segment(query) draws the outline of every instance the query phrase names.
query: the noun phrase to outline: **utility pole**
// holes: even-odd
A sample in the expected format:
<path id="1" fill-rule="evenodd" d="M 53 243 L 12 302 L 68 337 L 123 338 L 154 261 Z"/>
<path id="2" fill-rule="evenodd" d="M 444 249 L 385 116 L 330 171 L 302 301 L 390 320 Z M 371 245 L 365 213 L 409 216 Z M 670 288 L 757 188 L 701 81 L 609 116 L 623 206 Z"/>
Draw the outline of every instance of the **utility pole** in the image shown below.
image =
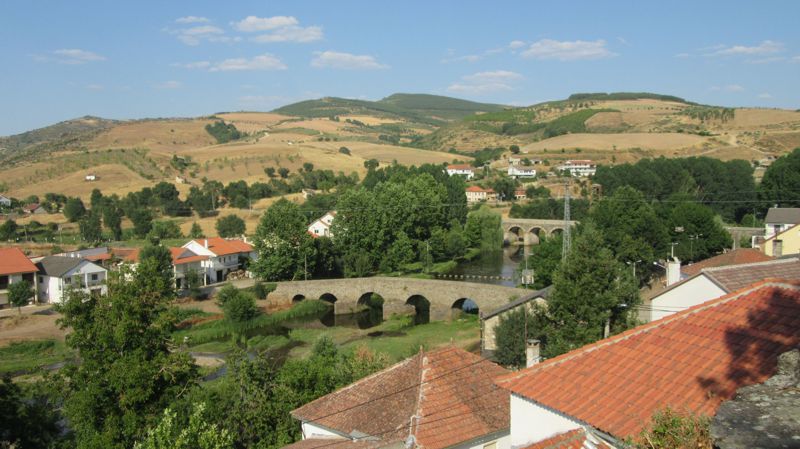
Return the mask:
<path id="1" fill-rule="evenodd" d="M 562 261 L 565 260 L 570 249 L 571 245 L 570 215 L 570 184 L 568 180 L 565 183 L 564 208 L 564 226 L 562 246 Z"/>

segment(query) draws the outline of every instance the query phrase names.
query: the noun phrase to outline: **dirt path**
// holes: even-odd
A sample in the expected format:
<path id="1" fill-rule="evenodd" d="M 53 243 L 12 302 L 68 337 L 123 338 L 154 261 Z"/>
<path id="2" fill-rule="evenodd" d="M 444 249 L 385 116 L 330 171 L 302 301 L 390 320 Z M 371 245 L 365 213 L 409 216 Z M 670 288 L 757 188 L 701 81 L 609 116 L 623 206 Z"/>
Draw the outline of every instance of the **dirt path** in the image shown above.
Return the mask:
<path id="1" fill-rule="evenodd" d="M 51 310 L 47 309 L 21 315 L 18 315 L 15 309 L 13 314 L 3 313 L 0 317 L 0 347 L 6 346 L 13 342 L 34 340 L 53 339 L 64 340 L 66 332 L 60 329 L 56 323 L 60 315 Z"/>

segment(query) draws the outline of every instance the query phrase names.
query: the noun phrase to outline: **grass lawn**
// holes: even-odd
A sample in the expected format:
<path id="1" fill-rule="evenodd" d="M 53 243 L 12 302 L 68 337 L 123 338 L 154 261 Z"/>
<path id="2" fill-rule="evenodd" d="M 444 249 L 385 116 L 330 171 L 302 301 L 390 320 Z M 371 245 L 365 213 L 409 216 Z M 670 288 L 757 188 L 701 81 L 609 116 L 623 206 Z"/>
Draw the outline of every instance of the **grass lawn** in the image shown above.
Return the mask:
<path id="1" fill-rule="evenodd" d="M 46 340 L 36 340 L 12 343 L 6 347 L 0 348 L 0 373 L 14 373 L 24 371 L 31 371 L 40 367 L 63 361 L 70 358 L 73 354 L 66 346 L 64 342 L 53 339 Z"/>

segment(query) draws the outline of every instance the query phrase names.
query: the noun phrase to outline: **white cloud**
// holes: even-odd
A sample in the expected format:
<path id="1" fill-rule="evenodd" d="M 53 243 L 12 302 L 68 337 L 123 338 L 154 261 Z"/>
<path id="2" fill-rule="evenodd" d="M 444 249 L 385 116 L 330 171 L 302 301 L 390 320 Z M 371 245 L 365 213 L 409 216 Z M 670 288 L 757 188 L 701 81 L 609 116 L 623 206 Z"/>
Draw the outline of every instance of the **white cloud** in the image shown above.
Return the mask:
<path id="1" fill-rule="evenodd" d="M 50 55 L 34 55 L 33 57 L 36 61 L 43 62 L 56 62 L 64 64 L 69 64 L 73 65 L 106 60 L 105 57 L 90 51 L 79 49 L 61 49 L 53 51 Z"/>
<path id="2" fill-rule="evenodd" d="M 709 90 L 713 91 L 736 92 L 741 92 L 745 90 L 745 88 L 740 85 L 736 84 L 727 84 L 729 85 L 719 86 L 712 86 Z"/>
<path id="3" fill-rule="evenodd" d="M 189 16 L 181 17 L 175 20 L 176 23 L 184 24 L 201 23 L 206 23 L 211 21 L 208 18 L 196 16 L 190 16 L 192 15 Z"/>
<path id="4" fill-rule="evenodd" d="M 173 80 L 169 80 L 171 81 L 166 81 L 158 84 L 154 86 L 155 88 L 160 89 L 178 89 L 184 86 L 181 82 Z"/>
<path id="5" fill-rule="evenodd" d="M 296 26 L 286 26 L 278 29 L 270 33 L 260 35 L 252 38 L 253 42 L 262 43 L 288 42 L 305 43 L 317 41 L 323 39 L 323 32 L 321 27 L 315 26 L 304 27 Z"/>
<path id="6" fill-rule="evenodd" d="M 240 21 L 230 23 L 237 30 L 243 32 L 254 32 L 272 30 L 278 28 L 297 25 L 299 22 L 295 17 L 289 16 L 278 16 L 261 18 L 256 16 L 249 16 Z"/>
<path id="7" fill-rule="evenodd" d="M 782 51 L 784 47 L 782 43 L 769 40 L 766 40 L 755 46 L 733 45 L 735 46 L 724 46 L 720 47 L 711 53 L 708 53 L 707 56 L 723 56 L 744 55 L 751 56 L 755 55 L 774 54 Z"/>
<path id="8" fill-rule="evenodd" d="M 774 97 L 769 93 L 761 93 L 756 96 L 760 99 L 771 99 Z"/>
<path id="9" fill-rule="evenodd" d="M 174 63 L 170 66 L 183 68 L 188 69 L 206 69 L 211 66 L 211 62 L 207 61 L 195 61 L 197 62 L 183 63 Z"/>
<path id="10" fill-rule="evenodd" d="M 210 64 L 208 70 L 212 72 L 231 71 L 260 71 L 283 70 L 288 67 L 279 59 L 268 53 L 250 58 L 233 58 Z"/>
<path id="11" fill-rule="evenodd" d="M 518 40 L 513 40 L 515 41 L 510 42 L 508 46 L 510 49 L 514 50 L 519 49 L 526 46 L 527 45 L 524 41 Z"/>
<path id="12" fill-rule="evenodd" d="M 533 43 L 525 50 L 521 52 L 521 55 L 526 58 L 546 60 L 572 61 L 579 60 L 592 60 L 605 58 L 615 56 L 606 46 L 606 41 L 602 39 L 594 41 L 558 41 L 550 39 L 543 39 Z"/>
<path id="13" fill-rule="evenodd" d="M 763 58 L 746 60 L 745 62 L 751 64 L 765 64 L 778 62 L 782 62 L 788 60 L 788 58 L 784 56 L 772 56 Z"/>
<path id="14" fill-rule="evenodd" d="M 180 41 L 187 45 L 195 46 L 198 45 L 205 40 L 213 42 L 221 42 L 230 41 L 231 38 L 227 37 L 221 28 L 211 25 L 201 25 L 192 27 L 175 30 L 168 30 L 171 34 L 176 35 Z"/>
<path id="15" fill-rule="evenodd" d="M 314 52 L 315 57 L 311 61 L 311 67 L 322 68 L 347 69 L 350 70 L 364 70 L 385 69 L 390 66 L 378 62 L 373 56 L 365 55 L 357 55 L 349 53 L 332 51 L 325 51 L 323 52 Z"/>
<path id="16" fill-rule="evenodd" d="M 475 95 L 479 95 L 503 91 L 508 91 L 513 90 L 513 82 L 520 80 L 524 78 L 521 74 L 515 72 L 503 70 L 480 72 L 470 75 L 463 76 L 460 82 L 453 83 L 446 89 L 451 92 Z"/>
<path id="17" fill-rule="evenodd" d="M 104 90 L 105 88 L 103 85 L 99 84 L 88 84 L 85 89 L 97 91 Z"/>

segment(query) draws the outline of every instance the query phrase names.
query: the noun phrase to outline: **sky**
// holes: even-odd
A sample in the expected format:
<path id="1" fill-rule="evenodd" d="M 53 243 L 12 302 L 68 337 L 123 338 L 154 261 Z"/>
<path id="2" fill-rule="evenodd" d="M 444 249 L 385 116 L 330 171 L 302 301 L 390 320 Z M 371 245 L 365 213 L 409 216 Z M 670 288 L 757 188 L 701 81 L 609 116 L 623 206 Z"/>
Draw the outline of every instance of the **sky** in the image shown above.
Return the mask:
<path id="1" fill-rule="evenodd" d="M 300 100 L 330 96 L 376 100 L 395 93 L 427 93 L 519 106 L 561 98 L 577 92 L 643 91 L 675 95 L 697 102 L 716 105 L 800 108 L 800 3 L 796 1 L 543 1 L 275 1 L 194 1 L 4 0 L 0 20 L 0 135 L 9 135 L 85 115 L 119 119 L 198 116 L 233 110 L 266 111 Z"/>

